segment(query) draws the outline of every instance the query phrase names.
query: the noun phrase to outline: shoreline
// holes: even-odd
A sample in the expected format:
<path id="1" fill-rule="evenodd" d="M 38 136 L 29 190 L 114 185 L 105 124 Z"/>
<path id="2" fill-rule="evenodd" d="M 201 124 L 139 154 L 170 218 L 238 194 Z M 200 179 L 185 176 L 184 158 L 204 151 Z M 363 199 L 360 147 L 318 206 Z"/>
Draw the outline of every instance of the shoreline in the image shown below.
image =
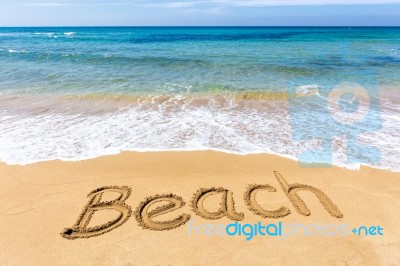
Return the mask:
<path id="1" fill-rule="evenodd" d="M 152 152 L 144 153 L 126 152 L 116 155 L 76 162 L 55 161 L 38 163 L 25 166 L 0 164 L 0 234 L 4 236 L 0 244 L 0 264 L 29 264 L 33 265 L 73 263 L 78 257 L 82 263 L 93 265 L 113 264 L 124 265 L 131 263 L 145 265 L 201 265 L 212 263 L 241 265 L 248 263 L 255 265 L 276 264 L 307 265 L 311 262 L 322 265 L 338 262 L 354 265 L 393 265 L 400 260 L 400 235 L 397 224 L 400 214 L 394 211 L 400 204 L 400 174 L 364 167 L 357 172 L 336 167 L 328 168 L 301 168 L 295 161 L 277 156 L 263 154 L 242 156 L 210 151 L 192 152 Z M 258 236 L 249 241 L 242 237 L 212 236 L 188 234 L 189 223 L 168 230 L 156 231 L 144 228 L 137 220 L 136 211 L 148 199 L 157 195 L 175 195 L 187 204 L 169 213 L 154 217 L 156 221 L 171 220 L 182 214 L 190 215 L 194 225 L 205 224 L 228 224 L 234 221 L 225 217 L 213 220 L 198 215 L 190 205 L 198 189 L 211 187 L 227 189 L 233 193 L 236 211 L 243 214 L 242 223 L 254 224 L 258 222 L 293 224 L 346 224 L 352 227 L 369 226 L 382 226 L 383 236 L 359 236 L 351 233 L 347 236 L 305 236 L 301 234 L 284 239 Z M 126 187 L 132 190 L 125 202 L 132 210 L 132 214 L 125 223 L 110 231 L 93 237 L 70 240 L 60 236 L 63 230 L 74 225 L 88 200 L 88 192 L 105 187 Z M 332 216 L 312 193 L 305 192 L 298 193 L 310 211 L 310 215 L 303 215 L 292 205 L 274 174 L 277 170 L 289 184 L 302 184 L 323 191 L 344 217 Z M 277 192 L 258 191 L 256 200 L 263 208 L 274 210 L 283 206 L 290 210 L 290 214 L 279 218 L 265 218 L 250 209 L 243 197 L 250 185 L 271 185 Z M 104 224 L 119 215 L 115 210 L 95 212 L 89 226 Z M 210 197 L 204 205 L 210 211 L 218 210 L 219 197 Z M 113 201 L 118 194 L 112 193 L 104 195 L 104 201 Z M 230 250 L 242 250 L 237 255 Z M 266 252 L 274 255 L 265 257 Z M 205 254 L 214 254 L 211 258 Z M 215 254 L 215 249 L 222 250 Z"/>
<path id="2" fill-rule="evenodd" d="M 399 140 L 396 130 L 399 124 L 396 114 L 399 104 L 394 102 L 387 104 L 388 99 L 380 98 L 380 109 L 377 113 L 378 119 L 373 123 L 375 130 L 365 123 L 353 129 L 336 123 L 334 118 L 324 131 L 329 132 L 336 125 L 339 129 L 331 137 L 325 139 L 324 135 L 317 135 L 311 139 L 313 129 L 320 126 L 320 121 L 333 118 L 327 113 L 327 117 L 319 117 L 318 112 L 307 112 L 301 109 L 292 110 L 296 104 L 277 99 L 267 100 L 269 93 L 259 93 L 243 92 L 240 100 L 234 100 L 232 104 L 229 99 L 210 101 L 204 100 L 208 97 L 196 97 L 192 100 L 178 97 L 161 98 L 152 103 L 149 97 L 141 103 L 134 104 L 134 100 L 94 98 L 93 102 L 89 99 L 68 99 L 39 96 L 43 98 L 32 101 L 29 95 L 22 97 L 0 98 L 0 104 L 3 109 L 0 126 L 0 131 L 4 132 L 0 139 L 3 144 L 0 154 L 0 160 L 9 164 L 18 164 L 23 165 L 57 159 L 68 161 L 78 161 L 116 154 L 126 151 L 139 152 L 158 152 L 212 150 L 243 155 L 265 153 L 277 155 L 295 160 L 306 149 L 318 149 L 322 141 L 332 141 L 334 160 L 334 165 L 351 169 L 359 169 L 357 164 L 351 165 L 346 163 L 348 137 L 356 137 L 358 146 L 370 146 L 382 153 L 379 165 L 365 165 L 374 168 L 396 172 L 400 172 L 400 166 L 396 159 L 398 153 L 394 147 Z M 299 122 L 307 118 L 311 123 Z M 378 164 L 377 160 L 372 159 L 368 161 Z M 367 157 L 372 151 L 364 151 Z M 50 126 L 52 131 L 46 131 Z M 263 99 L 256 99 L 259 95 Z"/>
<path id="3" fill-rule="evenodd" d="M 156 149 L 152 150 L 144 150 L 136 149 L 138 150 L 131 149 L 133 150 L 126 150 L 118 151 L 114 153 L 105 154 L 101 155 L 96 155 L 92 157 L 88 157 L 76 159 L 59 158 L 57 159 L 41 160 L 32 162 L 22 163 L 9 163 L 0 160 L 0 165 L 3 164 L 7 166 L 27 166 L 44 163 L 61 162 L 73 162 L 77 163 L 87 161 L 94 160 L 107 157 L 118 156 L 125 154 L 134 153 L 142 154 L 145 153 L 190 153 L 203 152 L 220 153 L 229 155 L 242 156 L 262 155 L 269 156 L 274 156 L 279 157 L 283 159 L 288 159 L 297 163 L 299 163 L 299 160 L 293 156 L 280 154 L 271 152 L 257 152 L 243 153 L 223 150 L 217 149 L 206 149 L 202 150 L 192 149 L 194 150 L 186 149 L 180 149 L 160 150 Z M 314 167 L 312 166 L 303 168 L 338 168 L 351 171 L 359 171 L 363 168 L 369 168 L 377 170 L 382 171 L 393 173 L 400 173 L 400 170 L 396 170 L 389 168 L 374 166 L 362 163 L 354 168 L 345 165 L 333 164 L 329 166 Z"/>

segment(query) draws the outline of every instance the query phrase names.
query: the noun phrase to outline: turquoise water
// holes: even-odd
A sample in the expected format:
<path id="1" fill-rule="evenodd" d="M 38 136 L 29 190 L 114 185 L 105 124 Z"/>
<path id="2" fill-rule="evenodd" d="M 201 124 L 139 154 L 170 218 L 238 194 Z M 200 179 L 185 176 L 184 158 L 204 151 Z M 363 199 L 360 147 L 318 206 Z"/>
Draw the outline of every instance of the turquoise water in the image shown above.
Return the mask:
<path id="1" fill-rule="evenodd" d="M 239 27 L 235 28 L 185 27 L 128 27 L 124 28 L 0 28 L 0 144 L 0 160 L 12 163 L 25 163 L 53 159 L 75 160 L 119 152 L 123 150 L 196 150 L 213 149 L 244 154 L 259 152 L 276 153 L 295 158 L 308 147 L 321 145 L 310 139 L 303 139 L 298 135 L 311 135 L 313 128 L 303 128 L 298 116 L 292 116 L 299 113 L 307 120 L 329 116 L 325 111 L 290 99 L 296 95 L 309 96 L 312 104 L 322 106 L 329 103 L 331 89 L 344 82 L 358 83 L 369 93 L 372 108 L 369 114 L 375 118 L 340 131 L 340 135 L 361 134 L 361 141 L 377 148 L 382 156 L 381 160 L 369 164 L 392 169 L 400 169 L 395 144 L 400 144 L 399 127 L 398 89 L 400 84 L 400 28 L 297 28 Z M 345 140 L 338 136 L 332 150 L 335 165 L 349 165 Z M 285 97 L 270 97 L 270 92 L 285 93 Z M 333 124 L 325 123 L 323 130 L 329 131 Z"/>
<path id="2" fill-rule="evenodd" d="M 398 72 L 400 63 L 400 28 L 2 28 L 0 32 L 1 91 L 20 92 L 25 91 L 75 93 L 80 94 L 94 92 L 131 93 L 156 92 L 199 92 L 217 89 L 237 91 L 244 90 L 280 90 L 285 88 L 286 83 L 300 78 L 309 80 L 311 84 L 334 83 L 338 78 L 359 77 L 375 72 L 383 84 L 400 84 Z"/>

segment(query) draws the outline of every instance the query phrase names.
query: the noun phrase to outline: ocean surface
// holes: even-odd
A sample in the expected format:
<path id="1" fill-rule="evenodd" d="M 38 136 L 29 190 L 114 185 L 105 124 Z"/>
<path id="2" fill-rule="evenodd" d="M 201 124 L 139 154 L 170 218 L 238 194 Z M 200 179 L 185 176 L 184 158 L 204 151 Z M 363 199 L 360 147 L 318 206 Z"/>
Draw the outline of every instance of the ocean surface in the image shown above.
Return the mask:
<path id="1" fill-rule="evenodd" d="M 80 28 L 0 28 L 0 161 L 12 164 L 24 164 L 54 159 L 77 160 L 128 151 L 215 150 L 241 154 L 262 153 L 277 154 L 306 162 L 327 163 L 356 169 L 362 164 L 400 172 L 400 28 L 244 27 L 122 27 Z"/>

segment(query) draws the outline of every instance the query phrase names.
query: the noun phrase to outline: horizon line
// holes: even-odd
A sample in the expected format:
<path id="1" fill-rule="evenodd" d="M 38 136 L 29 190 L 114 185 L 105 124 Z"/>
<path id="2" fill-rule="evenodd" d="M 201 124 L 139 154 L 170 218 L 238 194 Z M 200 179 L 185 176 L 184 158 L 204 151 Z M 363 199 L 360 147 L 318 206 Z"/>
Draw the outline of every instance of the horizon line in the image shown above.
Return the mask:
<path id="1" fill-rule="evenodd" d="M 81 25 L 77 26 L 65 25 L 46 25 L 24 26 L 0 26 L 0 28 L 40 28 L 38 27 L 45 28 L 54 28 L 58 27 L 67 28 L 114 28 L 145 27 L 149 28 L 162 27 L 194 27 L 192 28 L 199 27 L 210 27 L 208 28 L 217 27 L 227 27 L 225 28 L 234 27 L 260 27 L 258 28 L 267 27 L 309 27 L 318 27 L 333 28 L 331 27 L 341 28 L 352 27 L 357 28 L 374 27 L 378 28 L 393 27 L 400 27 L 400 23 L 399 25 L 228 25 L 230 26 L 224 25 L 95 25 L 97 26 L 91 25 Z"/>

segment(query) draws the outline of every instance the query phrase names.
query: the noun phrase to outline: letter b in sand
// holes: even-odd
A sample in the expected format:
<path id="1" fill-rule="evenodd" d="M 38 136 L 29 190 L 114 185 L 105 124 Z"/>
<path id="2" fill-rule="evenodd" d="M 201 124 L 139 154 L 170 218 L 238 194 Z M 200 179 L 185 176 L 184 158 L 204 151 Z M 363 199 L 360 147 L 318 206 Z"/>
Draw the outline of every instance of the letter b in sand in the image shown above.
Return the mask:
<path id="1" fill-rule="evenodd" d="M 101 187 L 89 193 L 89 200 L 83 211 L 75 224 L 72 228 L 66 228 L 61 234 L 64 238 L 71 239 L 92 237 L 100 235 L 110 231 L 124 224 L 129 218 L 131 214 L 131 208 L 124 203 L 131 193 L 131 189 L 125 186 L 121 187 L 111 186 L 113 187 Z M 119 212 L 119 214 L 117 218 L 102 225 L 91 227 L 88 226 L 95 212 L 102 210 L 115 210 Z M 117 199 L 111 201 L 101 202 L 102 197 L 105 192 L 115 192 L 120 194 Z"/>

